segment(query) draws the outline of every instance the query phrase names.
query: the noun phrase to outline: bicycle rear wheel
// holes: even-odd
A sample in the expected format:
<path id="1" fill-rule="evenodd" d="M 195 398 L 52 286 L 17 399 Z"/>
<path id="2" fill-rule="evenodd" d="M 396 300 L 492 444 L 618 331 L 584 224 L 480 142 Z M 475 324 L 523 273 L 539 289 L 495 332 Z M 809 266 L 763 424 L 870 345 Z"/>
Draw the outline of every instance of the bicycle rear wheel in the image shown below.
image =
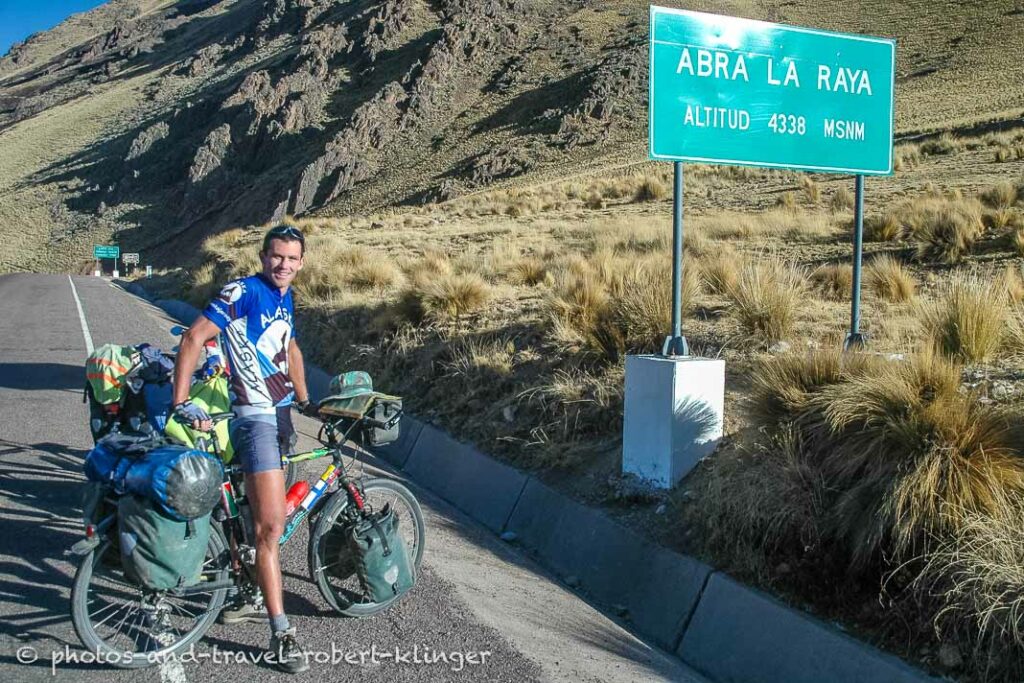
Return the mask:
<path id="1" fill-rule="evenodd" d="M 365 594 L 355 571 L 355 565 L 348 551 L 342 530 L 354 520 L 348 495 L 340 490 L 328 503 L 319 516 L 310 534 L 309 547 L 309 564 L 312 579 L 327 602 L 340 613 L 352 617 L 365 617 L 384 610 L 396 601 L 398 597 L 382 602 L 375 602 Z M 399 520 L 398 527 L 418 574 L 425 544 L 425 527 L 421 508 L 415 497 L 404 485 L 389 479 L 368 479 L 363 486 L 363 496 L 366 507 L 372 510 L 380 510 L 387 504 L 391 506 Z"/>
<path id="2" fill-rule="evenodd" d="M 118 548 L 109 540 L 104 540 L 97 548 L 84 557 L 76 573 L 71 595 L 73 627 L 87 649 L 103 657 L 102 661 L 119 668 L 144 668 L 155 664 L 199 640 L 212 625 L 225 601 L 227 588 L 196 592 L 188 595 L 178 596 L 165 592 L 143 591 L 123 574 Z M 209 540 L 202 578 L 206 582 L 222 582 L 228 578 L 230 562 L 225 541 L 218 526 L 214 524 Z"/>

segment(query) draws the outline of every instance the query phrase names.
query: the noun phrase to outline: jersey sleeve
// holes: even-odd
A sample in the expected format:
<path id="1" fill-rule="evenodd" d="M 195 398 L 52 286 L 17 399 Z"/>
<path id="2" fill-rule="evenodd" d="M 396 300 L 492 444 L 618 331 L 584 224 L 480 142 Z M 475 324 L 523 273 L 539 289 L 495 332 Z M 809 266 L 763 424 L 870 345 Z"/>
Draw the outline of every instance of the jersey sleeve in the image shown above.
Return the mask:
<path id="1" fill-rule="evenodd" d="M 237 280 L 229 283 L 223 288 L 217 296 L 213 298 L 204 310 L 203 315 L 212 321 L 223 332 L 232 321 L 245 316 L 252 296 L 243 280 Z"/>

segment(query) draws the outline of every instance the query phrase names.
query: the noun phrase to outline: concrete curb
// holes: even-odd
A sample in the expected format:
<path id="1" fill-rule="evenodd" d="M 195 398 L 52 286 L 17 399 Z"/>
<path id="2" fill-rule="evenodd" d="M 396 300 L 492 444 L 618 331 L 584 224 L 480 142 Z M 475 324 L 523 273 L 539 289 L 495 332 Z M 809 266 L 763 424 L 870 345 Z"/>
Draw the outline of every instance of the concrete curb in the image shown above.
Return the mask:
<path id="1" fill-rule="evenodd" d="M 431 426 L 424 426 L 403 468 L 411 478 L 424 485 L 496 533 L 502 532 L 527 481 L 526 475 L 481 453 L 472 447 L 457 441 L 445 433 Z"/>
<path id="2" fill-rule="evenodd" d="M 574 577 L 585 592 L 630 622 L 636 631 L 719 683 L 866 683 L 878 681 L 935 683 L 939 680 L 767 595 L 744 586 L 691 557 L 660 547 L 603 515 L 599 510 L 581 505 L 535 479 L 409 416 L 403 417 L 401 438 L 394 444 L 373 452 L 496 533 L 513 532 L 516 540 L 562 578 Z M 151 300 L 142 287 L 131 282 L 124 287 L 184 322 L 193 320 L 199 310 L 177 300 Z M 307 379 L 312 397 L 326 395 L 329 375 L 307 363 Z"/>
<path id="3" fill-rule="evenodd" d="M 531 477 L 508 524 L 508 530 L 517 534 L 519 542 L 531 549 L 555 571 L 563 576 L 575 576 L 594 598 L 628 613 L 628 618 L 639 632 L 669 651 L 673 650 L 684 625 L 696 607 L 705 583 L 712 569 L 701 562 L 658 546 L 625 529 L 594 509 L 586 507 L 569 499 Z"/>
<path id="4" fill-rule="evenodd" d="M 771 597 L 742 585 L 718 572 L 712 575 L 677 653 L 687 663 L 718 682 L 771 683 L 782 681 L 789 683 L 856 683 L 874 681 L 893 683 L 934 680 L 895 657 L 876 650 L 803 613 L 793 610 Z M 742 643 L 742 651 L 737 650 L 736 643 Z"/>

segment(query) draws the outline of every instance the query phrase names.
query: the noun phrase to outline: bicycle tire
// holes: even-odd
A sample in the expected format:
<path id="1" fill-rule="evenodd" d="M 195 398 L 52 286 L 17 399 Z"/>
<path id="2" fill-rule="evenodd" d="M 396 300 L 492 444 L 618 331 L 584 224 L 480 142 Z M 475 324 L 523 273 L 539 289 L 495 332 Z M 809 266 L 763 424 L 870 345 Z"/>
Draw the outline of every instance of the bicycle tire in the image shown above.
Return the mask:
<path id="1" fill-rule="evenodd" d="M 158 664 L 159 660 L 180 651 L 199 640 L 214 623 L 225 601 L 228 587 L 211 591 L 207 607 L 197 618 L 194 625 L 171 645 L 157 649 L 135 650 L 113 647 L 98 632 L 90 617 L 106 611 L 107 607 L 89 613 L 90 597 L 89 585 L 94 581 L 96 565 L 109 561 L 108 570 L 117 565 L 110 575 L 119 573 L 120 557 L 104 557 L 118 550 L 108 538 L 95 549 L 83 557 L 76 572 L 71 594 L 72 611 L 71 616 L 74 629 L 87 650 L 104 657 L 103 661 L 117 668 L 140 669 Z M 213 581 L 221 581 L 229 577 L 230 561 L 226 542 L 219 524 L 213 523 L 203 572 Z M 142 609 L 142 591 L 121 575 L 124 591 L 134 596 L 133 605 L 126 600 L 122 607 L 138 608 L 141 619 L 145 619 Z M 151 643 L 164 644 L 147 633 L 148 641 L 143 641 L 143 646 Z M 127 621 L 130 612 L 121 619 L 121 624 Z M 134 618 L 130 627 L 139 629 Z M 178 611 L 194 616 L 182 607 Z M 141 628 L 148 628 L 143 620 Z M 111 614 L 120 614 L 120 608 Z M 113 618 L 108 615 L 103 621 Z"/>
<path id="2" fill-rule="evenodd" d="M 337 611 L 346 616 L 357 618 L 370 616 L 388 608 L 403 596 L 399 596 L 380 603 L 366 601 L 356 602 L 354 593 L 340 585 L 326 569 L 328 565 L 325 560 L 327 532 L 334 527 L 337 519 L 350 503 L 348 496 L 340 490 L 327 504 L 317 518 L 309 538 L 308 559 L 311 578 L 326 601 Z M 420 569 L 425 543 L 425 527 L 421 507 L 413 494 L 401 483 L 388 479 L 376 478 L 367 480 L 363 484 L 364 499 L 369 503 L 373 502 L 375 493 L 392 493 L 406 505 L 411 520 L 400 519 L 400 530 L 408 526 L 410 520 L 415 533 L 415 544 L 410 550 L 417 575 Z M 408 532 L 402 530 L 403 536 Z"/>

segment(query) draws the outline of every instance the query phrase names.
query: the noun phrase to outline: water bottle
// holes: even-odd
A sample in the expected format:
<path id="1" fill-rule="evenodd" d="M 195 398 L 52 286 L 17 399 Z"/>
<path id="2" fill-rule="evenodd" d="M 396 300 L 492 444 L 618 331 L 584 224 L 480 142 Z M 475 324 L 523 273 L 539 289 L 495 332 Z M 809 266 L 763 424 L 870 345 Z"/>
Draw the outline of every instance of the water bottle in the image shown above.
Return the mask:
<path id="1" fill-rule="evenodd" d="M 292 514 L 309 492 L 310 488 L 308 483 L 305 480 L 296 482 L 291 486 L 286 495 L 286 517 Z"/>

